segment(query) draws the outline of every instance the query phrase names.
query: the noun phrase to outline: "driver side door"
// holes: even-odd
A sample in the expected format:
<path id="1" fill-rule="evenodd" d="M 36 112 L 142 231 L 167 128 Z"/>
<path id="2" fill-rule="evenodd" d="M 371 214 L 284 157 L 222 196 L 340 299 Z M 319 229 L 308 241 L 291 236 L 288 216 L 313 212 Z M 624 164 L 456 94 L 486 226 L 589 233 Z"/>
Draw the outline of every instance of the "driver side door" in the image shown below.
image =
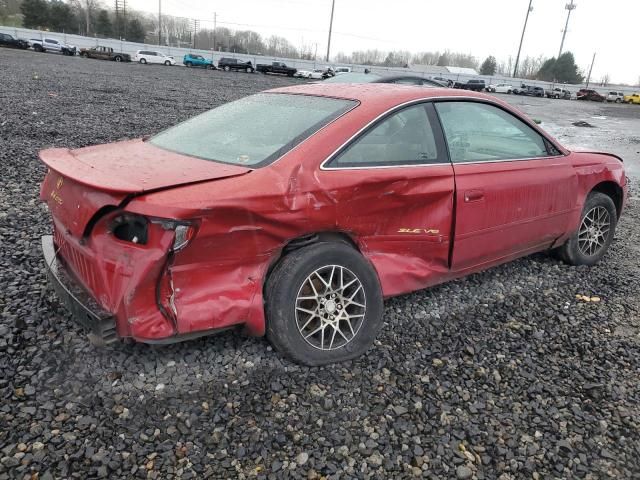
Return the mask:
<path id="1" fill-rule="evenodd" d="M 575 202 L 577 186 L 577 177 L 569 160 L 538 132 L 518 117 L 494 104 L 467 100 L 437 102 L 436 106 L 445 136 L 454 170 L 456 190 L 455 213 L 455 231 L 451 270 L 457 271 L 506 260 L 549 247 L 556 239 L 565 233 Z"/>

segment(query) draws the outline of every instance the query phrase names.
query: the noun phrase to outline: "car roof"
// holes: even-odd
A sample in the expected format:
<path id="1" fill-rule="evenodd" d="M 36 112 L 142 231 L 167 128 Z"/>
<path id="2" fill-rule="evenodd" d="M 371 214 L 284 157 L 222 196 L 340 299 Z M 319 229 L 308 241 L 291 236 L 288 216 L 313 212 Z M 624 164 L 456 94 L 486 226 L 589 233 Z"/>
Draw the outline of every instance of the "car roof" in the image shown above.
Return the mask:
<path id="1" fill-rule="evenodd" d="M 471 97 L 485 100 L 489 100 L 493 103 L 504 103 L 491 96 L 476 92 L 446 88 L 380 83 L 332 83 L 321 82 L 278 88 L 267 91 L 271 93 L 282 93 L 319 96 L 352 100 L 362 103 L 388 105 L 398 104 L 423 99 L 430 99 L 442 97 Z"/>

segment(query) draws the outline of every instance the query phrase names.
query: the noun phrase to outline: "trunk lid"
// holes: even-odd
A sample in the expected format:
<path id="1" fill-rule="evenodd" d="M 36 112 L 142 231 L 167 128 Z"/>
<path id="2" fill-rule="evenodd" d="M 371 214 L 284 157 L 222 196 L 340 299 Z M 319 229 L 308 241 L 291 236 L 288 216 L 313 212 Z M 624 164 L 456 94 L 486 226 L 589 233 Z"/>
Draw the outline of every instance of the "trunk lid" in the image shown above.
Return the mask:
<path id="1" fill-rule="evenodd" d="M 76 237 L 80 237 L 90 219 L 101 210 L 116 207 L 128 197 L 187 184 L 226 178 L 248 173 L 251 169 L 239 166 L 227 165 L 195 158 L 164 150 L 138 139 L 71 150 L 62 148 L 48 149 L 40 152 L 40 158 L 49 168 L 40 192 L 41 199 L 47 203 L 53 216 Z"/>

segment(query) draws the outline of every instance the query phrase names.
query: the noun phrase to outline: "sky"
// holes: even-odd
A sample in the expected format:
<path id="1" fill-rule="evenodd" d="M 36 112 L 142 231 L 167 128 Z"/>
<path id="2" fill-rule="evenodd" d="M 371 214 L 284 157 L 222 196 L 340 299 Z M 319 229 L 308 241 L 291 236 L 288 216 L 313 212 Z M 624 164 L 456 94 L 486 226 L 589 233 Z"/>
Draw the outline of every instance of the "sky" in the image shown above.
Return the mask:
<path id="1" fill-rule="evenodd" d="M 470 53 L 481 60 L 492 54 L 500 61 L 516 55 L 529 0 L 335 0 L 331 55 L 365 49 L 424 51 L 452 51 Z M 573 0 L 577 7 L 572 12 L 563 50 L 574 53 L 578 66 L 586 73 L 596 52 L 592 81 L 598 81 L 607 74 L 612 82 L 636 84 L 640 81 L 640 56 L 637 49 L 640 32 L 637 0 Z M 317 46 L 318 58 L 326 55 L 331 0 L 161 0 L 163 14 L 201 19 L 201 28 L 212 28 L 215 10 L 219 25 L 234 29 L 252 29 L 266 37 L 272 34 L 283 36 L 297 46 L 304 45 Z M 533 11 L 530 13 L 521 56 L 557 56 L 566 19 L 565 4 L 572 0 L 532 0 Z M 159 0 L 128 0 L 128 8 L 157 13 Z"/>

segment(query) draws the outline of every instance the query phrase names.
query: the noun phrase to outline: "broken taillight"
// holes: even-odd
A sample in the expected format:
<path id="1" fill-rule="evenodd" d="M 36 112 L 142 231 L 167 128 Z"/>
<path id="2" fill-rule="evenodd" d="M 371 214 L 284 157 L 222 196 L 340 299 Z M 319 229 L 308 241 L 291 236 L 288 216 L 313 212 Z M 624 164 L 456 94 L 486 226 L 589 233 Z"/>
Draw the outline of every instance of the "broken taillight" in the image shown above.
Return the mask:
<path id="1" fill-rule="evenodd" d="M 178 221 L 162 219 L 155 219 L 151 222 L 160 224 L 165 230 L 174 230 L 175 235 L 172 247 L 172 252 L 177 252 L 185 248 L 195 235 L 196 231 L 196 225 L 194 222 L 186 221 Z"/>

